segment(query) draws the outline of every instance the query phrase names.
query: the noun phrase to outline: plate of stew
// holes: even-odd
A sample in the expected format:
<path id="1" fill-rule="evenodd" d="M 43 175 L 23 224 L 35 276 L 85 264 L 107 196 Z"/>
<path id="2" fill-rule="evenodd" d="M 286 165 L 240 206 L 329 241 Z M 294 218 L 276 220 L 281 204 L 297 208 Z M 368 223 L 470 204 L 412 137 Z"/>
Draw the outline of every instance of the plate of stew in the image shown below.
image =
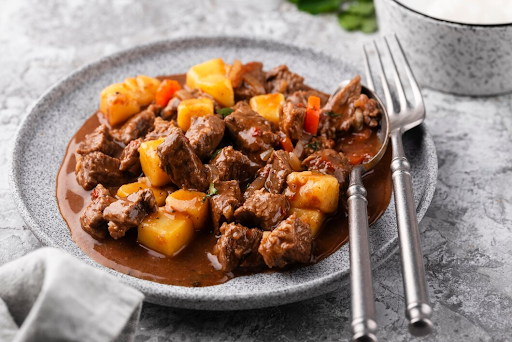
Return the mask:
<path id="1" fill-rule="evenodd" d="M 53 86 L 32 107 L 20 127 L 15 143 L 10 179 L 23 218 L 43 244 L 60 248 L 95 266 L 119 277 L 122 281 L 144 292 L 147 301 L 177 307 L 212 310 L 248 309 L 283 304 L 324 294 L 348 283 L 349 271 L 346 190 L 351 168 L 373 156 L 379 149 L 381 105 L 366 95 L 357 67 L 317 51 L 267 40 L 226 37 L 214 37 L 161 41 L 133 48 L 102 59 L 76 71 Z M 372 264 L 377 267 L 398 248 L 390 171 L 391 153 L 389 149 L 374 171 L 363 178 L 368 194 Z M 418 218 L 422 219 L 434 193 L 437 171 L 437 159 L 434 144 L 424 124 L 404 135 L 404 147 L 411 164 Z M 333 97 L 329 95 L 343 79 L 351 81 Z"/>

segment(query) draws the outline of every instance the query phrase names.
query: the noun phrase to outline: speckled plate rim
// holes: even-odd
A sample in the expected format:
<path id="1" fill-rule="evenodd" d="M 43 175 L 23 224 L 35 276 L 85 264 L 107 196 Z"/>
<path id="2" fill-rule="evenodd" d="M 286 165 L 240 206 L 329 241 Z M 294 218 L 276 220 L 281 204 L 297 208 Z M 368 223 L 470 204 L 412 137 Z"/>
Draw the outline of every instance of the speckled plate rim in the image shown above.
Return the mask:
<path id="1" fill-rule="evenodd" d="M 162 284 L 133 277 L 105 267 L 91 259 L 75 245 L 77 250 L 74 254 L 87 263 L 117 276 L 123 282 L 145 293 L 145 301 L 173 307 L 207 310 L 224 310 L 260 308 L 284 304 L 306 299 L 327 293 L 347 284 L 349 280 L 348 270 L 337 270 L 319 278 L 290 286 L 284 286 L 266 291 L 238 293 L 234 291 L 213 294 L 208 291 L 209 287 L 192 288 Z M 29 124 L 36 114 L 36 109 L 49 105 L 51 96 L 64 96 L 70 91 L 66 89 L 82 82 L 114 64 L 117 59 L 123 57 L 129 61 L 127 55 L 149 51 L 156 47 L 172 44 L 180 45 L 188 42 L 216 40 L 222 42 L 223 40 L 236 41 L 241 44 L 272 45 L 341 63 L 348 64 L 327 54 L 297 45 L 286 44 L 268 39 L 261 39 L 236 36 L 221 37 L 190 37 L 171 40 L 163 40 L 141 45 L 107 56 L 80 68 L 58 81 L 40 97 L 28 110 L 17 131 L 9 167 L 9 183 L 13 193 L 13 198 L 23 219 L 43 245 L 62 248 L 58 241 L 51 239 L 43 229 L 39 226 L 22 194 L 20 180 L 17 174 L 21 168 L 23 161 L 17 158 L 23 146 L 20 138 L 26 135 L 30 129 Z M 433 196 L 437 180 L 437 157 L 434 143 L 424 124 L 414 129 L 422 135 L 423 149 L 428 150 L 426 163 L 430 166 L 424 182 L 423 194 L 417 203 L 418 220 L 422 219 L 429 206 Z M 371 252 L 373 269 L 385 262 L 397 249 L 398 236 L 396 232 L 393 238 L 387 241 L 376 251 Z M 345 244 L 339 251 L 347 252 L 349 246 Z M 287 272 L 282 274 L 292 276 L 294 272 Z"/>

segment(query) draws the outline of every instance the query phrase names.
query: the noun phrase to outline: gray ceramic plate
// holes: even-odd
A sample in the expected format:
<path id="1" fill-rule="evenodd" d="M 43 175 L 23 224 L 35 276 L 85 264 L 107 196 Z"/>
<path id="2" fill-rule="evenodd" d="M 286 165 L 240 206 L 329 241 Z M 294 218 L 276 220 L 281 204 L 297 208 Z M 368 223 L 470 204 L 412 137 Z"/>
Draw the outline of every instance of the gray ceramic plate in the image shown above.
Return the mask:
<path id="1" fill-rule="evenodd" d="M 60 215 L 55 198 L 55 186 L 56 176 L 69 140 L 99 104 L 99 92 L 107 85 L 136 74 L 159 75 L 163 74 L 184 73 L 191 65 L 220 56 L 229 62 L 236 58 L 243 61 L 260 60 L 268 68 L 285 63 L 294 71 L 304 76 L 309 85 L 330 92 L 342 80 L 351 78 L 359 71 L 340 60 L 314 51 L 270 41 L 241 38 L 218 37 L 214 38 L 192 38 L 180 40 L 158 42 L 134 48 L 102 59 L 78 70 L 62 80 L 43 95 L 31 109 L 20 127 L 15 143 L 10 179 L 16 202 L 25 221 L 43 244 L 63 249 L 87 263 L 116 275 L 124 282 L 142 291 L 149 302 L 176 307 L 211 310 L 245 309 L 272 306 L 297 301 L 326 293 L 348 283 L 349 261 L 347 245 L 317 264 L 285 273 L 260 274 L 236 278 L 224 284 L 210 287 L 194 288 L 165 285 L 135 278 L 104 267 L 91 260 L 71 239 L 67 225 Z M 429 205 L 434 192 L 437 172 L 437 160 L 434 143 L 423 125 L 406 134 L 404 144 L 413 170 L 415 195 L 418 217 L 422 218 Z M 373 266 L 378 266 L 397 249 L 397 240 L 393 202 L 380 220 L 372 226 L 370 237 Z"/>

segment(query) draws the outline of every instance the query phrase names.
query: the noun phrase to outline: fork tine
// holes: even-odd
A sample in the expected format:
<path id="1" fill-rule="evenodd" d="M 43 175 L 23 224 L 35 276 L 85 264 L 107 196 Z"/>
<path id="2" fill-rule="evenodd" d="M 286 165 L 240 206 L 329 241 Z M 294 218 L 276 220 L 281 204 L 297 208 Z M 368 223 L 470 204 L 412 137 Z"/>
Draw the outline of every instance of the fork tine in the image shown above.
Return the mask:
<path id="1" fill-rule="evenodd" d="M 366 78 L 367 86 L 370 90 L 374 91 L 375 89 L 371 73 L 369 64 L 368 59 L 367 51 L 365 45 L 363 45 L 363 52 L 365 68 Z"/>
<path id="2" fill-rule="evenodd" d="M 404 61 L 404 65 L 409 82 L 411 86 L 414 97 L 415 103 L 415 107 L 420 107 L 418 106 L 424 107 L 424 104 L 422 95 L 419 87 L 412 72 L 408 61 L 406 57 L 400 42 L 397 37 L 395 33 L 394 36 L 399 48 L 399 52 L 401 55 Z"/>
<path id="3" fill-rule="evenodd" d="M 385 75 L 382 61 L 380 53 L 376 43 L 375 40 L 373 41 L 377 54 L 378 60 L 379 72 L 383 89 L 385 97 L 388 113 L 391 116 L 394 112 L 394 107 L 393 102 L 389 88 L 389 86 Z"/>
<path id="4" fill-rule="evenodd" d="M 400 111 L 403 111 L 407 109 L 407 102 L 406 97 L 403 86 L 397 68 L 394 56 L 393 55 L 390 48 L 389 43 L 386 37 L 384 37 L 385 44 L 387 48 L 387 50 L 391 58 L 393 68 L 393 72 L 395 84 L 398 95 L 400 107 Z"/>

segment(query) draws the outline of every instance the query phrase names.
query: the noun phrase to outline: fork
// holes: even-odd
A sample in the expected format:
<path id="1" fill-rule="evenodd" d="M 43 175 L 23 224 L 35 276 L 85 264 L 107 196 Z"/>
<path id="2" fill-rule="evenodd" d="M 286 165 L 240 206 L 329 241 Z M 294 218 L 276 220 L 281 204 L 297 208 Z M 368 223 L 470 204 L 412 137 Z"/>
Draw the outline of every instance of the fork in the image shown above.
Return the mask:
<path id="1" fill-rule="evenodd" d="M 394 35 L 395 40 L 398 46 L 398 53 L 404 61 L 403 66 L 414 97 L 414 103 L 409 107 L 401 79 L 397 69 L 397 65 L 389 44 L 388 39 L 384 37 L 385 45 L 390 56 L 395 85 L 400 109 L 396 110 L 386 77 L 380 53 L 375 41 L 373 41 L 377 55 L 379 72 L 390 122 L 390 137 L 392 148 L 392 159 L 391 166 L 401 259 L 401 264 L 406 306 L 406 316 L 409 321 L 409 332 L 416 336 L 424 336 L 430 334 L 433 328 L 431 320 L 432 311 L 428 293 L 415 206 L 412 185 L 412 177 L 410 171 L 410 165 L 405 155 L 402 142 L 402 134 L 422 123 L 425 118 L 425 107 L 420 89 L 415 79 L 398 38 Z M 374 86 L 366 49 L 363 45 L 365 69 L 368 87 L 374 91 Z"/>

